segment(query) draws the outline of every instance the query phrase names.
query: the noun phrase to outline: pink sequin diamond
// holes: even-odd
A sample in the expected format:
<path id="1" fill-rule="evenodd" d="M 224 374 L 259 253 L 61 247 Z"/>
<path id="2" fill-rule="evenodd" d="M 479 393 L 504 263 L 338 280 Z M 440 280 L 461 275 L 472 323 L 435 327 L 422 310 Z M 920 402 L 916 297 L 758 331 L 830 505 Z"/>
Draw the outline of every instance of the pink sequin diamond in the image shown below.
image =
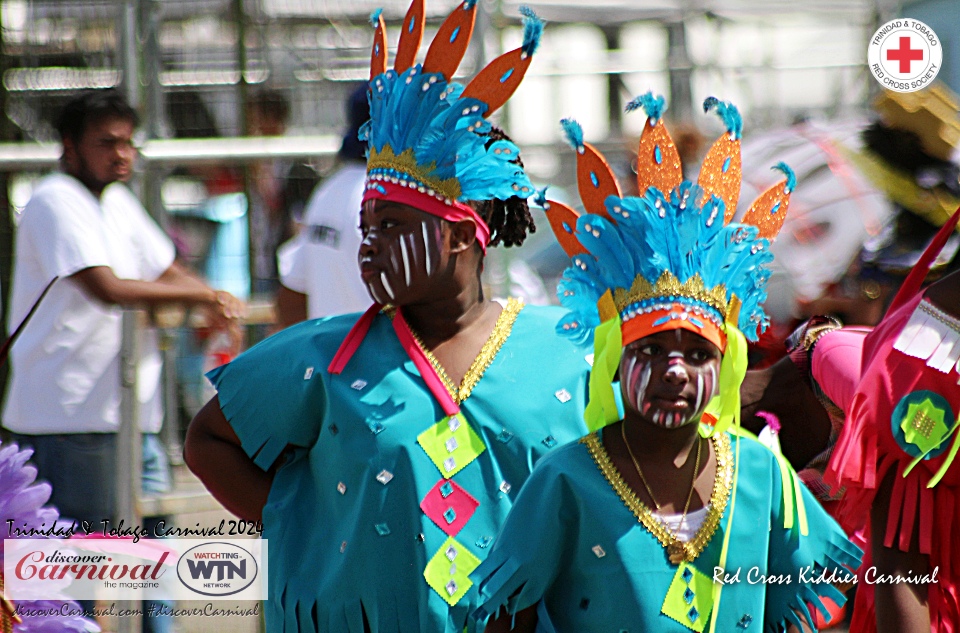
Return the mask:
<path id="1" fill-rule="evenodd" d="M 450 480 L 441 479 L 424 497 L 420 504 L 422 511 L 439 527 L 450 536 L 455 536 L 471 518 L 479 505 L 478 501 L 456 483 Z M 449 489 L 448 484 L 453 490 L 444 496 L 444 492 L 441 488 Z"/>

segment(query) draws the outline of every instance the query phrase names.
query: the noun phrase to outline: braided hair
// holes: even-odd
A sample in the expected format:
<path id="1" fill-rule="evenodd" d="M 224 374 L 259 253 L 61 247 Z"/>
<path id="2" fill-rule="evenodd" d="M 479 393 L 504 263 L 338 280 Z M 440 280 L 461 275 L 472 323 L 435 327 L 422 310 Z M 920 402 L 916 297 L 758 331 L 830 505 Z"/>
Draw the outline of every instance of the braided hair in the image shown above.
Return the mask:
<path id="1" fill-rule="evenodd" d="M 506 200 L 494 199 L 483 201 L 476 203 L 475 210 L 488 225 L 491 232 L 490 246 L 496 246 L 502 244 L 506 247 L 521 246 L 528 234 L 536 232 L 536 227 L 525 198 L 513 196 Z M 493 126 L 488 136 L 487 147 L 499 140 L 513 141 L 501 128 Z M 514 162 L 523 168 L 522 161 L 519 156 Z"/>

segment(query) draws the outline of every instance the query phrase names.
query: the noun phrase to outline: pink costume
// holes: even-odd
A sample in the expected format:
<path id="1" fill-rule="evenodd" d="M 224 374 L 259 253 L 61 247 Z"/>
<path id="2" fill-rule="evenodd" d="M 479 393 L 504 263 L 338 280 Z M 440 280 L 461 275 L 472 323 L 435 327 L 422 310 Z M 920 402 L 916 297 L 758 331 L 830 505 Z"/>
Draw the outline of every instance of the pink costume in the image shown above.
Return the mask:
<path id="1" fill-rule="evenodd" d="M 824 334 L 816 343 L 816 351 L 811 360 L 811 370 L 813 378 L 827 397 L 843 411 L 849 411 L 861 374 L 862 349 L 865 337 L 871 330 L 867 328 L 846 327 Z"/>
<path id="2" fill-rule="evenodd" d="M 937 581 L 927 585 L 932 632 L 960 632 L 960 587 L 956 578 L 960 571 L 960 466 L 952 463 L 958 448 L 957 415 L 960 410 L 960 360 L 960 322 L 924 299 L 919 289 L 933 259 L 953 230 L 960 215 L 960 209 L 942 229 L 905 282 L 883 321 L 862 339 L 862 371 L 856 384 L 850 378 L 857 365 L 855 334 L 839 331 L 824 336 L 818 345 L 813 364 L 814 375 L 833 400 L 847 412 L 847 419 L 824 477 L 829 486 L 846 488 L 836 517 L 849 534 L 862 533 L 865 539 L 882 537 L 885 546 L 907 551 L 916 531 L 921 552 L 929 557 L 930 570 L 938 568 Z M 874 584 L 860 582 L 851 631 L 875 631 Z M 870 509 L 882 480 L 892 468 L 895 474 L 886 526 L 869 526 Z M 868 560 L 861 569 L 861 581 L 870 564 Z"/>

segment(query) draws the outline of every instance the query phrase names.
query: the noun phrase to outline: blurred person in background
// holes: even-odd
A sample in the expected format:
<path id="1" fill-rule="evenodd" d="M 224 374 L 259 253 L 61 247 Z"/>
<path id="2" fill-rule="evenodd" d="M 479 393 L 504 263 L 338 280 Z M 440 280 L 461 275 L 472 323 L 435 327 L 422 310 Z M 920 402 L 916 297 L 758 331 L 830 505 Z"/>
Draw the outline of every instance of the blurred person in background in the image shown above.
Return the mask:
<path id="1" fill-rule="evenodd" d="M 253 265 L 252 293 L 274 293 L 278 287 L 277 248 L 292 236 L 294 225 L 292 203 L 287 181 L 291 166 L 287 161 L 267 159 L 254 162 L 250 169 L 249 203 L 251 238 L 250 242 Z M 265 89 L 255 92 L 247 108 L 247 128 L 249 136 L 265 136 L 276 137 L 285 135 L 290 112 L 289 100 L 278 90 Z"/>
<path id="2" fill-rule="evenodd" d="M 316 189 L 309 199 L 298 235 L 280 247 L 277 256 L 281 284 L 276 299 L 278 326 L 282 328 L 304 320 L 361 311 L 368 307 L 369 296 L 358 271 L 357 260 L 361 237 L 356 218 L 361 205 L 366 175 L 366 144 L 358 139 L 359 128 L 370 118 L 366 84 L 353 91 L 346 104 L 348 127 L 338 154 L 339 168 Z"/>
<path id="3" fill-rule="evenodd" d="M 23 212 L 17 232 L 9 328 L 21 323 L 47 284 L 57 279 L 11 351 L 11 378 L 2 423 L 21 446 L 32 447 L 40 476 L 52 484 L 51 500 L 65 518 L 88 522 L 94 530 L 102 528 L 101 520 L 115 519 L 116 437 L 121 421 L 120 349 L 122 307 L 177 303 L 204 307 L 213 326 L 230 331 L 237 345 L 243 304 L 227 292 L 213 290 L 176 263 L 174 246 L 121 181 L 129 179 L 136 154 L 131 140 L 138 120 L 136 113 L 116 89 L 84 92 L 66 104 L 56 126 L 62 141 L 61 171 L 47 176 L 37 186 Z M 155 331 L 141 331 L 138 364 L 138 416 L 143 434 L 143 491 L 149 493 L 165 492 L 170 484 L 166 454 L 157 437 L 163 418 L 160 384 L 161 362 Z M 144 631 L 164 630 L 147 617 Z"/>

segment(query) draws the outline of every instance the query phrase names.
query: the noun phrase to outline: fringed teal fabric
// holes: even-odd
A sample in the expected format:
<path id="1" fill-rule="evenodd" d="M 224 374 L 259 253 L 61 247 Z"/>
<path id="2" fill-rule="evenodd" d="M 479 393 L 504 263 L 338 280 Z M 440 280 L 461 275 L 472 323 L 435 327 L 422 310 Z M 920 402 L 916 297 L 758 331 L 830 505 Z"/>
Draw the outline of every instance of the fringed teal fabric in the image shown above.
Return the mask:
<path id="1" fill-rule="evenodd" d="M 236 431 L 245 450 L 263 470 L 270 468 L 289 443 L 307 448 L 314 443 L 320 431 L 321 418 L 314 413 L 324 410 L 326 397 L 322 380 L 312 380 L 314 372 L 318 377 L 327 367 L 319 362 L 323 342 L 315 338 L 343 329 L 341 337 L 349 330 L 349 320 L 341 319 L 332 327 L 324 320 L 305 322 L 277 333 L 244 353 L 238 360 L 215 369 L 206 375 L 216 389 L 221 409 Z M 233 378 L 245 372 L 252 366 L 261 366 L 265 369 L 254 388 Z M 304 351 L 299 357 L 278 358 L 278 350 L 297 349 Z"/>
<path id="2" fill-rule="evenodd" d="M 771 568 L 782 573 L 792 573 L 794 582 L 790 584 L 770 584 L 767 588 L 768 615 L 763 629 L 772 633 L 778 631 L 789 622 L 799 627 L 802 621 L 813 629 L 813 623 L 807 605 L 811 605 L 826 616 L 828 612 L 819 598 L 826 597 L 841 605 L 845 604 L 846 596 L 834 588 L 831 578 L 840 584 L 852 583 L 864 552 L 846 538 L 839 529 L 823 529 L 838 527 L 831 521 L 829 527 L 822 524 L 823 509 L 805 486 L 800 486 L 802 502 L 810 514 L 811 527 L 808 535 L 802 535 L 798 525 L 773 531 L 771 538 L 779 538 L 777 545 L 771 547 Z M 778 485 L 776 489 L 782 495 L 794 494 Z M 784 505 L 781 500 L 781 520 Z M 779 485 L 781 481 L 778 477 L 774 479 Z"/>
<path id="3" fill-rule="evenodd" d="M 501 612 L 515 613 L 537 604 L 541 622 L 550 621 L 546 629 L 562 633 L 595 633 L 624 630 L 687 633 L 691 630 L 659 610 L 678 569 L 666 557 L 665 549 L 638 521 L 601 472 L 584 443 L 565 446 L 540 462 L 522 491 L 488 558 L 472 575 L 480 586 L 480 604 L 474 615 L 480 623 Z M 700 572 L 713 579 L 724 536 L 729 532 L 731 545 L 725 570 L 730 577 L 722 592 L 722 598 L 703 630 L 714 624 L 717 631 L 761 630 L 777 631 L 788 622 L 808 619 L 808 602 L 817 608 L 821 597 L 829 597 L 842 604 L 845 598 L 829 584 L 831 571 L 838 581 L 850 580 L 845 569 L 859 566 L 861 553 L 804 488 L 801 493 L 808 512 L 809 535 L 803 536 L 797 526 L 785 528 L 782 478 L 773 452 L 749 437 L 741 437 L 737 510 L 732 521 L 726 513 L 706 548 L 692 564 Z"/>

